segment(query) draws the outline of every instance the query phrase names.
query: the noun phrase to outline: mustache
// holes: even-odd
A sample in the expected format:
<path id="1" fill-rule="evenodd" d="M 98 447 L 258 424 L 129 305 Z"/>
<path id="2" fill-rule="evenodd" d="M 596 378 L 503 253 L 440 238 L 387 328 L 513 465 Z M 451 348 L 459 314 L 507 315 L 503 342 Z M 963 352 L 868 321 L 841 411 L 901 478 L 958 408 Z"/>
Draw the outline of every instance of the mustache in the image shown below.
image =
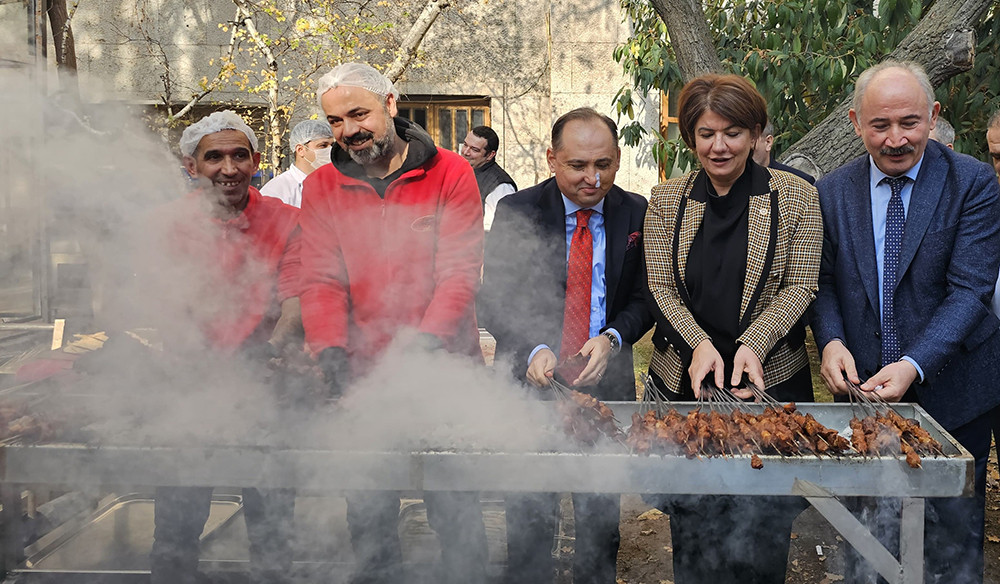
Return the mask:
<path id="1" fill-rule="evenodd" d="M 909 144 L 895 148 L 885 147 L 881 149 L 879 154 L 889 156 L 896 156 L 911 153 L 915 151 L 915 146 Z"/>
<path id="2" fill-rule="evenodd" d="M 374 138 L 373 132 L 359 131 L 353 135 L 343 139 L 345 144 L 350 145 L 358 144 Z"/>

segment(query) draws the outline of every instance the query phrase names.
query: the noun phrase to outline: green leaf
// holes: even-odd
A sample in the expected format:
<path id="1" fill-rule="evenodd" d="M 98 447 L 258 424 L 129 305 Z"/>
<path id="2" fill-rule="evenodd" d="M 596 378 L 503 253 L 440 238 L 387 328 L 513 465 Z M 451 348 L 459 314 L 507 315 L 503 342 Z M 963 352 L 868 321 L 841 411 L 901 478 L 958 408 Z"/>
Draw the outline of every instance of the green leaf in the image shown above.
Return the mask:
<path id="1" fill-rule="evenodd" d="M 892 18 L 895 8 L 897 0 L 881 0 L 879 3 L 879 19 L 882 26 L 887 26 Z"/>

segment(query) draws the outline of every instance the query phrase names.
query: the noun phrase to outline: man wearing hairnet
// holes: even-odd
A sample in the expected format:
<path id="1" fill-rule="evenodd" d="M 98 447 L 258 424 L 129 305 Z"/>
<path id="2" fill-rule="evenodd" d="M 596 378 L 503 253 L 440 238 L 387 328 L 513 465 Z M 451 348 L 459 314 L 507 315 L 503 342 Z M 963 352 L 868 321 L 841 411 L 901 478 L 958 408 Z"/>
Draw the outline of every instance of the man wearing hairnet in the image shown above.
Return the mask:
<path id="1" fill-rule="evenodd" d="M 136 268 L 139 280 L 148 281 L 134 302 L 153 304 L 144 321 L 161 331 L 164 358 L 177 360 L 179 369 L 166 387 L 183 400 L 185 387 L 173 387 L 189 370 L 206 369 L 210 376 L 202 376 L 204 385 L 193 393 L 195 400 L 210 400 L 225 377 L 220 370 L 238 369 L 247 373 L 238 379 L 252 383 L 269 358 L 288 345 L 294 346 L 299 322 L 298 210 L 274 198 L 264 197 L 249 184 L 259 165 L 258 141 L 250 127 L 235 112 L 222 110 L 187 127 L 179 141 L 185 168 L 195 181 L 195 190 L 157 209 L 148 222 L 139 245 L 150 245 L 148 261 Z M 198 580 L 199 540 L 210 511 L 212 487 L 161 487 L 156 490 L 154 541 L 150 556 L 152 584 L 195 584 Z M 294 491 L 258 489 L 243 489 L 243 506 L 250 544 L 250 581 L 255 584 L 286 583 L 291 566 L 291 544 Z M 269 405 L 254 400 L 253 407 L 264 409 Z M 267 396 L 269 389 L 265 384 L 258 395 Z M 241 384 L 241 394 L 255 389 Z"/>
<path id="2" fill-rule="evenodd" d="M 372 371 L 393 340 L 432 350 L 442 350 L 482 362 L 474 300 L 479 285 L 483 250 L 483 211 L 473 170 L 460 155 L 436 147 L 428 134 L 417 125 L 396 115 L 398 94 L 391 81 L 370 66 L 350 62 L 336 67 L 318 81 L 317 96 L 336 140 L 330 165 L 323 166 L 304 181 L 302 215 L 302 311 L 307 343 L 316 354 L 332 394 L 338 394 L 353 381 Z M 353 584 L 380 584 L 404 581 L 397 524 L 399 512 L 398 492 L 369 492 L 348 494 L 348 518 L 357 565 Z M 484 583 L 487 552 L 483 521 L 477 493 L 425 492 L 429 524 L 436 530 L 442 547 L 443 582 L 459 584 Z"/>
<path id="3" fill-rule="evenodd" d="M 292 130 L 290 136 L 290 145 L 294 151 L 294 161 L 289 169 L 270 180 L 260 190 L 262 195 L 275 197 L 294 207 L 301 207 L 302 184 L 306 177 L 321 166 L 330 163 L 331 148 L 334 143 L 333 135 L 329 124 L 322 120 L 306 120 L 297 124 Z"/>

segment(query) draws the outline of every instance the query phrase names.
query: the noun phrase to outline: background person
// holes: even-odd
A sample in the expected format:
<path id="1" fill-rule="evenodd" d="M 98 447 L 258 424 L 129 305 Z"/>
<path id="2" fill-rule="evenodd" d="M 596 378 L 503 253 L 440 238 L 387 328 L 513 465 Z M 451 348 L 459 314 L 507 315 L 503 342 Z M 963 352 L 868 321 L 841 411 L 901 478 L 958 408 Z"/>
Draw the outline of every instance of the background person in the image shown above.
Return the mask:
<path id="1" fill-rule="evenodd" d="M 484 230 L 489 232 L 492 225 L 498 201 L 504 197 L 517 191 L 517 185 L 505 170 L 499 166 L 495 159 L 500 139 L 492 128 L 485 126 L 477 126 L 472 129 L 465 138 L 460 149 L 461 155 L 468 161 L 475 171 L 476 178 L 484 208 Z"/>
<path id="2" fill-rule="evenodd" d="M 990 413 L 999 404 L 1000 323 L 988 305 L 1000 268 L 1000 185 L 990 167 L 928 138 L 940 110 L 928 77 L 919 64 L 889 60 L 868 69 L 857 79 L 850 119 L 868 152 L 825 176 L 818 182 L 824 222 L 823 260 L 812 328 L 822 357 L 821 374 L 836 397 L 847 393 L 845 378 L 891 402 L 917 402 L 975 457 L 975 498 L 927 499 L 925 531 L 925 583 L 982 582 L 986 461 L 990 447 Z M 880 522 L 885 546 L 891 551 L 898 545 L 898 519 Z M 850 568 L 866 568 L 856 559 L 847 563 Z"/>
<path id="3" fill-rule="evenodd" d="M 648 279 L 656 325 L 649 376 L 659 388 L 682 400 L 698 397 L 703 382 L 725 389 L 741 385 L 744 376 L 782 402 L 814 400 L 802 319 L 817 290 L 822 231 L 817 192 L 811 185 L 788 173 L 763 167 L 752 161 L 751 150 L 767 120 L 766 103 L 746 79 L 733 75 L 704 75 L 684 86 L 679 99 L 679 125 L 682 138 L 697 155 L 702 168 L 653 188 L 645 225 Z M 792 520 L 806 505 L 797 497 L 763 497 L 693 496 L 670 498 L 667 503 L 674 550 L 674 576 L 679 584 L 718 582 L 784 583 Z"/>
<path id="4" fill-rule="evenodd" d="M 413 122 L 396 116 L 398 93 L 390 80 L 369 65 L 350 63 L 337 66 L 319 80 L 317 96 L 336 139 L 331 164 L 323 166 L 305 181 L 301 216 L 303 285 L 302 310 L 307 342 L 317 354 L 332 395 L 338 395 L 352 379 L 368 374 L 396 337 L 416 330 L 416 343 L 427 349 L 439 349 L 483 363 L 475 314 L 475 296 L 479 287 L 483 253 L 482 207 L 471 167 L 459 155 L 436 147 L 429 135 Z M 461 584 L 484 583 L 487 558 L 485 531 L 477 493 L 424 492 L 429 525 L 438 533 L 444 574 L 442 582 Z M 353 583 L 395 583 L 404 577 L 397 525 L 400 505 L 398 492 L 350 492 L 347 497 L 349 526 L 357 564 Z"/>
<path id="5" fill-rule="evenodd" d="M 769 120 L 765 126 L 761 133 L 755 141 L 752 152 L 753 159 L 759 166 L 772 168 L 791 173 L 802 178 L 811 184 L 816 181 L 813 176 L 805 172 L 779 162 L 774 158 L 771 152 L 774 140 L 773 129 L 773 123 Z"/>
<path id="6" fill-rule="evenodd" d="M 988 149 L 995 172 L 1000 176 L 1000 109 L 991 116 L 988 123 L 986 136 Z"/>
<path id="7" fill-rule="evenodd" d="M 286 171 L 274 177 L 259 190 L 263 195 L 277 198 L 294 207 L 301 207 L 302 184 L 306 177 L 321 166 L 331 162 L 331 153 L 334 142 L 332 131 L 328 123 L 323 120 L 307 120 L 297 123 L 290 135 L 290 145 L 294 151 L 294 162 Z"/>
<path id="8" fill-rule="evenodd" d="M 955 130 L 953 126 L 943 118 L 939 116 L 936 121 L 935 125 L 931 130 L 929 134 L 929 138 L 945 145 L 954 151 Z"/>
<path id="9" fill-rule="evenodd" d="M 494 229 L 487 241 L 486 262 L 480 304 L 485 326 L 496 339 L 496 356 L 513 364 L 515 377 L 543 389 L 556 373 L 575 388 L 603 400 L 635 400 L 635 383 L 631 347 L 653 324 L 644 301 L 645 279 L 642 257 L 642 223 L 647 204 L 644 198 L 613 185 L 621 159 L 615 122 L 588 107 L 567 112 L 554 123 L 547 162 L 555 177 L 499 201 Z M 555 568 L 551 552 L 560 507 L 557 493 L 534 495 L 507 495 L 505 508 L 508 531 L 507 583 L 552 583 Z M 619 541 L 619 495 L 573 494 L 575 530 L 573 581 L 577 584 L 615 584 Z M 578 354 L 583 356 L 587 366 L 558 368 L 557 364 Z"/>

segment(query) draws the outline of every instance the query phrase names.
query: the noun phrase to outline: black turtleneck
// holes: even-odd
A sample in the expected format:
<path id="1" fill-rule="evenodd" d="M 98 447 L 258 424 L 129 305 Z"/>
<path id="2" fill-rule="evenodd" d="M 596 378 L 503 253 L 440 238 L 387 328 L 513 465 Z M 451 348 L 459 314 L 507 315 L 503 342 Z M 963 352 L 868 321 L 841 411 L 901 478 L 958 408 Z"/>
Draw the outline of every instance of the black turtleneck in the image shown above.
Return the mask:
<path id="1" fill-rule="evenodd" d="M 746 273 L 746 259 L 749 228 L 749 202 L 751 187 L 751 173 L 748 167 L 732 186 L 728 194 L 720 197 L 703 170 L 698 174 L 694 182 L 691 198 L 705 201 L 706 205 L 702 223 L 693 241 L 688 257 L 685 282 L 690 297 L 692 313 L 698 323 L 710 337 L 726 364 L 726 380 L 731 376 L 736 349 L 736 339 L 742 334 L 740 310 Z"/>

